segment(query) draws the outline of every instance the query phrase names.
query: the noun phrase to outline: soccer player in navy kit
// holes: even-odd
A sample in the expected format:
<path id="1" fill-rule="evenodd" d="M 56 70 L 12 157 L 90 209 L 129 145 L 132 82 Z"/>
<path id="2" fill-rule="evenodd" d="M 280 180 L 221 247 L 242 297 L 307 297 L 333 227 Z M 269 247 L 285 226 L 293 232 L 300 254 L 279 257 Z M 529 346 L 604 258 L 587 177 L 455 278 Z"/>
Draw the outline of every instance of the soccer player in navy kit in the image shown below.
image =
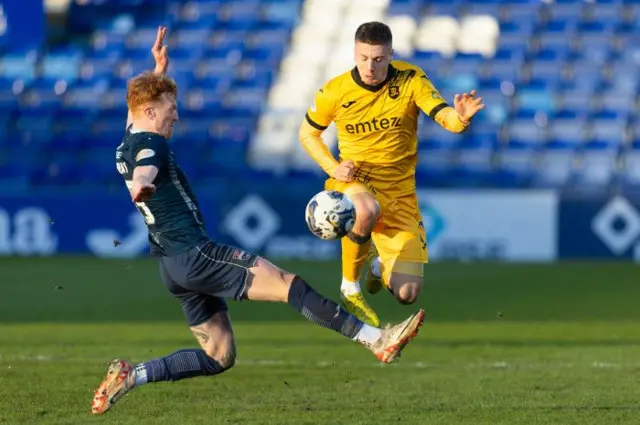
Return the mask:
<path id="1" fill-rule="evenodd" d="M 179 300 L 188 323 L 201 348 L 182 349 L 168 355 L 135 365 L 117 358 L 110 363 L 106 377 L 95 392 L 92 402 L 92 414 L 107 412 L 117 400 L 133 389 L 150 382 L 173 381 L 200 376 L 212 376 L 223 372 L 235 365 L 236 347 L 225 299 L 265 301 L 287 303 L 311 322 L 337 332 L 369 349 L 382 362 L 389 363 L 395 360 L 403 349 L 416 335 L 425 315 L 421 309 L 399 324 L 385 329 L 369 326 L 344 310 L 337 303 L 320 295 L 299 276 L 281 269 L 263 258 L 238 248 L 218 243 L 210 239 L 197 200 L 168 143 L 178 118 L 176 83 L 165 75 L 168 62 L 167 48 L 161 44 L 167 30 L 161 27 L 152 50 L 156 63 L 155 72 L 146 72 L 129 80 L 127 92 L 128 119 L 125 135 L 116 152 L 116 168 L 123 177 L 132 199 L 147 224 L 152 255 L 158 258 L 162 280 L 169 291 Z"/>

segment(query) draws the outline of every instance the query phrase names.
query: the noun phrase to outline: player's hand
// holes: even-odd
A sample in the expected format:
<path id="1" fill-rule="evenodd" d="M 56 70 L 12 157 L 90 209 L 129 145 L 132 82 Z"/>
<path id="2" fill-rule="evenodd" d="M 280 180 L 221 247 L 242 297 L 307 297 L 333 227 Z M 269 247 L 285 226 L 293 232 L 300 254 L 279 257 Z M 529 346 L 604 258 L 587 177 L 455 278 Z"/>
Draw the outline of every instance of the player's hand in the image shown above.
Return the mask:
<path id="1" fill-rule="evenodd" d="M 353 161 L 349 160 L 343 160 L 338 166 L 335 170 L 332 177 L 339 181 L 348 182 L 352 181 L 354 177 L 355 173 L 355 165 Z"/>
<path id="2" fill-rule="evenodd" d="M 164 38 L 167 32 L 167 27 L 159 26 L 156 39 L 151 51 L 155 61 L 155 72 L 161 74 L 166 73 L 169 63 L 169 61 L 167 49 L 168 49 L 167 45 L 163 45 Z"/>
<path id="3" fill-rule="evenodd" d="M 155 195 L 156 191 L 156 187 L 151 183 L 140 183 L 134 182 L 131 193 L 132 199 L 135 202 L 145 202 L 151 199 Z"/>
<path id="4" fill-rule="evenodd" d="M 483 109 L 485 105 L 482 102 L 482 97 L 476 98 L 476 91 L 472 90 L 470 93 L 456 94 L 454 98 L 454 106 L 457 113 L 460 118 L 463 122 L 468 123 L 475 114 L 479 111 Z"/>

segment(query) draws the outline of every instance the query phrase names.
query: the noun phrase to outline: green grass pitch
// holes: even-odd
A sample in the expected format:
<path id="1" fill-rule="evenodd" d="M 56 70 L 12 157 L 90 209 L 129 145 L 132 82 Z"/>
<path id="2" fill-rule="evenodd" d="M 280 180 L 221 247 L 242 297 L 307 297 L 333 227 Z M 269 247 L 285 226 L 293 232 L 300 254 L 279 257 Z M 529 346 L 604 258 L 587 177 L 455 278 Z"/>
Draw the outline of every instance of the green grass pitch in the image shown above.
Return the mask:
<path id="1" fill-rule="evenodd" d="M 382 365 L 362 347 L 305 321 L 286 305 L 230 302 L 230 311 L 237 337 L 238 359 L 236 367 L 221 376 L 147 385 L 133 391 L 104 416 L 94 417 L 89 413 L 92 393 L 104 374 L 107 361 L 117 356 L 136 362 L 197 345 L 184 322 L 179 305 L 160 284 L 156 263 L 151 260 L 108 260 L 62 257 L 42 259 L 0 258 L 0 424 L 552 424 L 616 424 L 640 422 L 640 274 L 637 265 L 625 263 L 570 263 L 554 265 L 502 264 L 431 264 L 426 267 L 425 288 L 417 306 L 399 306 L 386 291 L 369 297 L 384 322 L 399 320 L 417 307 L 426 308 L 428 321 L 396 365 Z M 338 299 L 339 263 L 284 262 L 279 264 L 302 275 L 322 293 Z"/>

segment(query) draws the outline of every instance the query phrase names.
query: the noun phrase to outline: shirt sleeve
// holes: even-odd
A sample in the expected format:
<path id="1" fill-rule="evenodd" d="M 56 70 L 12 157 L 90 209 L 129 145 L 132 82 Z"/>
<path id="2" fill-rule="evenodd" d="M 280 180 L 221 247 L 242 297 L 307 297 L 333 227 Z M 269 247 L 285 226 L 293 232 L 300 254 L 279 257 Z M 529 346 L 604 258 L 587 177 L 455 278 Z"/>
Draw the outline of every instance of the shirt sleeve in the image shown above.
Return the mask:
<path id="1" fill-rule="evenodd" d="M 142 138 L 133 146 L 132 153 L 132 160 L 134 167 L 151 165 L 160 168 L 166 163 L 168 156 L 168 148 L 166 139 L 161 136 L 153 134 L 155 135 L 146 135 Z"/>
<path id="2" fill-rule="evenodd" d="M 419 70 L 413 79 L 412 84 L 412 92 L 414 101 L 419 108 L 434 120 L 436 116 L 440 111 L 449 106 L 423 70 Z"/>
<path id="3" fill-rule="evenodd" d="M 326 85 L 316 92 L 313 103 L 307 111 L 305 118 L 310 125 L 319 130 L 325 130 L 330 125 L 334 118 L 336 107 L 336 100 Z"/>

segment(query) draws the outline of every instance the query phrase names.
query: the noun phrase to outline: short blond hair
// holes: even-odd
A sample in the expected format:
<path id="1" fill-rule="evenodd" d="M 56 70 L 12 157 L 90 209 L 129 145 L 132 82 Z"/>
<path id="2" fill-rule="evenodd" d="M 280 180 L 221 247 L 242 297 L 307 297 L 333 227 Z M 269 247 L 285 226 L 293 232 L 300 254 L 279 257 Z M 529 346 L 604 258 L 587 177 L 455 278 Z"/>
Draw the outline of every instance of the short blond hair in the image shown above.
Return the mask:
<path id="1" fill-rule="evenodd" d="M 165 92 L 177 97 L 177 85 L 173 79 L 165 75 L 147 71 L 129 80 L 127 85 L 126 102 L 129 110 L 134 110 L 143 105 L 150 102 L 158 101 Z"/>

